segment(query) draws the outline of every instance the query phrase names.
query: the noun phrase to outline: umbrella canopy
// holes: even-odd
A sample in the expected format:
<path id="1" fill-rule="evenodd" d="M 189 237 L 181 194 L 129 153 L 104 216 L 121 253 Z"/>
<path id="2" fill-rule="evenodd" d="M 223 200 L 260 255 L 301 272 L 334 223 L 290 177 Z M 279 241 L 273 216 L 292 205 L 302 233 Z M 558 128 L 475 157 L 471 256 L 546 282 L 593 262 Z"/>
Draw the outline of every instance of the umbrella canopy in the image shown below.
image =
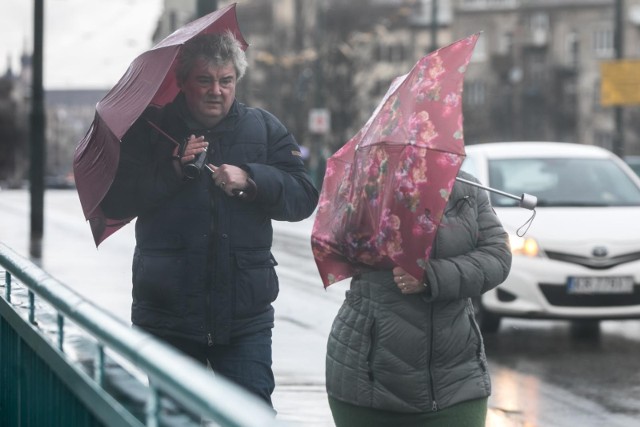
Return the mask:
<path id="1" fill-rule="evenodd" d="M 417 278 L 422 277 L 443 212 L 464 156 L 462 102 L 463 76 L 479 34 L 475 34 L 424 56 L 406 75 L 396 78 L 371 117 L 360 131 L 328 160 L 317 212 L 311 238 L 314 257 L 325 287 L 370 268 L 391 268 L 398 265 Z"/>
<path id="2" fill-rule="evenodd" d="M 143 53 L 134 60 L 120 80 L 97 105 L 95 118 L 89 130 L 76 149 L 74 157 L 74 171 L 76 186 L 85 217 L 90 223 L 96 246 L 132 219 L 123 221 L 107 218 L 100 208 L 100 204 L 114 180 L 119 160 L 120 150 L 120 141 L 123 136 L 149 105 L 162 106 L 173 100 L 179 91 L 174 71 L 178 55 L 183 44 L 199 34 L 220 33 L 230 29 L 245 50 L 248 46 L 239 30 L 234 3 L 198 19 L 177 30 L 151 49 Z"/>

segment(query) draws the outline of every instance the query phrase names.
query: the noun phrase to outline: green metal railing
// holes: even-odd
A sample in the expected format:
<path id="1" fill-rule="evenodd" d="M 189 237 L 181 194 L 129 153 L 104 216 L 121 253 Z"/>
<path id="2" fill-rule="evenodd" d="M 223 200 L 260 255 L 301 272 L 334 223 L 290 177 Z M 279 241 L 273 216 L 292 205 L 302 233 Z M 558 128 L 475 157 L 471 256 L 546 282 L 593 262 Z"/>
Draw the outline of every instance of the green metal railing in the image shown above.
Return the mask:
<path id="1" fill-rule="evenodd" d="M 5 273 L 0 288 L 5 290 L 0 297 L 0 426 L 134 426 L 197 425 L 210 422 L 220 426 L 278 426 L 270 408 L 231 382 L 216 376 L 199 364 L 140 330 L 130 327 L 107 312 L 89 302 L 5 245 L 0 243 L 0 277 Z"/>

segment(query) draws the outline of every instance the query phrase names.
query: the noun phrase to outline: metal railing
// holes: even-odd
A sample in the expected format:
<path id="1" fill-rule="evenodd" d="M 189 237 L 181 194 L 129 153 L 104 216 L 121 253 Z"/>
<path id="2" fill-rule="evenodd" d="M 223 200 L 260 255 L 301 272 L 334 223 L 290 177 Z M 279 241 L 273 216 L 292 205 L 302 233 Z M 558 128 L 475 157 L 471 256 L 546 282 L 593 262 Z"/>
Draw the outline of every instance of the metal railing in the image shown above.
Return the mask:
<path id="1" fill-rule="evenodd" d="M 278 426 L 270 407 L 231 382 L 215 375 L 196 362 L 146 333 L 126 324 L 82 297 L 4 244 L 0 243 L 0 277 L 4 271 L 0 300 L 0 426 L 161 426 L 167 425 Z"/>

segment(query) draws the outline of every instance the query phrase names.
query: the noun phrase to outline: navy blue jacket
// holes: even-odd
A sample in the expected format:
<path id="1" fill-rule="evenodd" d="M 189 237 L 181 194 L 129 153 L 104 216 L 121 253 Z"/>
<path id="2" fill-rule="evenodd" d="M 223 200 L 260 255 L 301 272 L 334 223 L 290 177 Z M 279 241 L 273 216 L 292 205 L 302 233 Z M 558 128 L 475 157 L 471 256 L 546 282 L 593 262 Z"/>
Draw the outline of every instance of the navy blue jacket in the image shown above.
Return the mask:
<path id="1" fill-rule="evenodd" d="M 174 335 L 210 343 L 227 343 L 230 337 L 273 326 L 274 316 L 272 305 L 278 294 L 278 280 L 274 267 L 278 264 L 271 253 L 273 234 L 271 220 L 300 221 L 309 216 L 317 206 L 318 194 L 308 176 L 295 139 L 273 115 L 261 109 L 248 107 L 236 101 L 227 116 L 212 129 L 197 129 L 188 115 L 181 95 L 163 109 L 149 108 L 124 137 L 121 144 L 121 156 L 115 180 L 101 206 L 106 215 L 112 218 L 136 217 L 136 245 L 133 263 L 133 290 L 132 323 L 162 335 Z M 196 180 L 183 179 L 176 173 L 171 155 L 175 144 L 148 123 L 153 122 L 176 141 L 183 142 L 191 135 L 204 135 L 209 143 L 208 162 L 218 165 L 229 164 L 244 168 L 257 186 L 257 193 L 252 200 L 230 197 L 217 187 L 205 169 Z"/>

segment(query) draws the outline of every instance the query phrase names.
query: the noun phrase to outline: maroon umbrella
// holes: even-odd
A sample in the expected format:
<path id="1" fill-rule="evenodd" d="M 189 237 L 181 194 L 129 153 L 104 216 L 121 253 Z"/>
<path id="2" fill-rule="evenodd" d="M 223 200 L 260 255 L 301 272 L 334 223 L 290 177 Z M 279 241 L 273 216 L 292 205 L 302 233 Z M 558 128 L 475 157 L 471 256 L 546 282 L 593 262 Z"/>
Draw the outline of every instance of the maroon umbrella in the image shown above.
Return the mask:
<path id="1" fill-rule="evenodd" d="M 177 30 L 148 51 L 144 52 L 133 61 L 121 79 L 97 105 L 95 118 L 89 130 L 76 149 L 74 157 L 74 172 L 76 185 L 85 218 L 89 220 L 96 246 L 132 219 L 116 220 L 106 217 L 100 208 L 100 204 L 113 182 L 119 161 L 120 149 L 120 141 L 123 136 L 149 105 L 162 106 L 173 100 L 179 91 L 174 72 L 178 55 L 183 44 L 199 34 L 220 33 L 230 29 L 246 50 L 248 46 L 239 30 L 234 3 L 198 19 Z"/>
<path id="2" fill-rule="evenodd" d="M 313 253 L 323 282 L 326 286 L 372 268 L 392 268 L 398 264 L 415 277 L 422 277 L 443 212 L 464 156 L 462 102 L 463 76 L 479 34 L 475 34 L 431 53 L 420 60 L 408 74 L 396 78 L 371 117 L 361 130 L 327 161 L 327 166 L 311 238 Z"/>

